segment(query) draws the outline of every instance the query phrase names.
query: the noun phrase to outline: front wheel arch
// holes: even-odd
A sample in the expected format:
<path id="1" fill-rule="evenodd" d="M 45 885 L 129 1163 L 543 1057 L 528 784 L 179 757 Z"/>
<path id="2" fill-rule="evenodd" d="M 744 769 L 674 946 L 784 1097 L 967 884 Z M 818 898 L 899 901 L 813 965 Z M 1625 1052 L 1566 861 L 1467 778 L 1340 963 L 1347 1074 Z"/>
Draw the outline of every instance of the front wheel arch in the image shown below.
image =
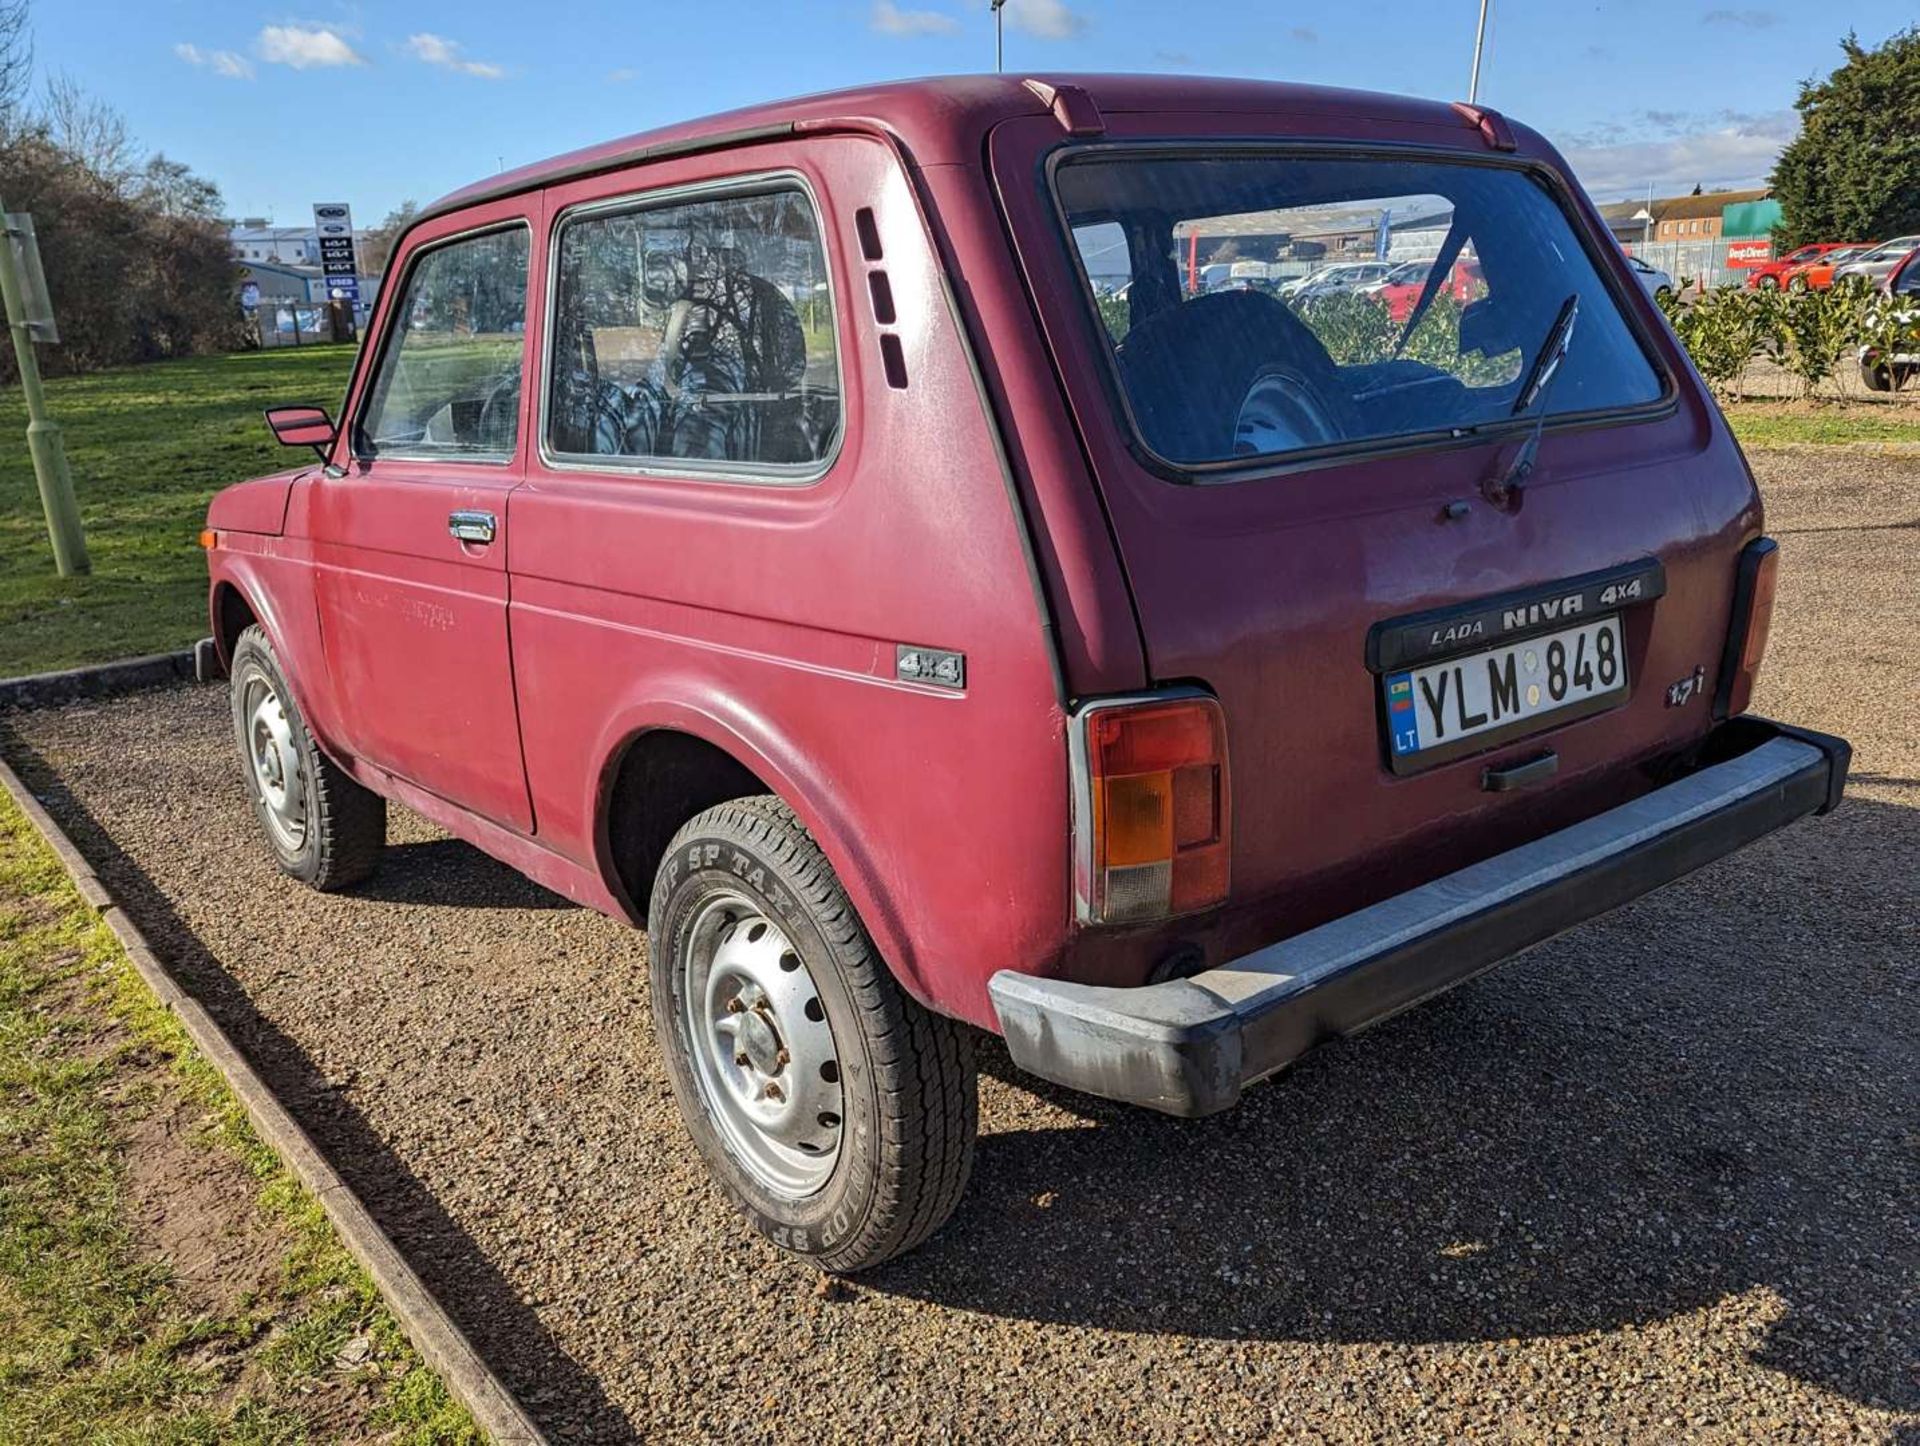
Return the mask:
<path id="1" fill-rule="evenodd" d="M 261 624 L 260 620 L 251 602 L 238 586 L 223 579 L 215 585 L 210 601 L 209 611 L 214 640 L 222 664 L 230 668 L 239 638 L 247 627 Z"/>

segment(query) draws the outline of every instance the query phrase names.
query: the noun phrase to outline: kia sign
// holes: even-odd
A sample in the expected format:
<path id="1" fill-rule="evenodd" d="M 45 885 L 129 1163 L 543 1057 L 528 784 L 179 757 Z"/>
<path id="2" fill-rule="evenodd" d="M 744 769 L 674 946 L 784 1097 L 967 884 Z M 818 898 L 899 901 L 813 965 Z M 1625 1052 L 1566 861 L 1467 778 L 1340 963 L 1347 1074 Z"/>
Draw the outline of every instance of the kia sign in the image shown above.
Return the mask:
<path id="1" fill-rule="evenodd" d="M 1772 246 L 1769 240 L 1762 239 L 1729 242 L 1725 264 L 1733 268 L 1750 268 L 1762 265 L 1772 259 Z"/>
<path id="2" fill-rule="evenodd" d="M 358 298 L 358 275 L 350 207 L 344 203 L 314 203 L 313 213 L 318 239 L 322 272 L 330 289 Z"/>

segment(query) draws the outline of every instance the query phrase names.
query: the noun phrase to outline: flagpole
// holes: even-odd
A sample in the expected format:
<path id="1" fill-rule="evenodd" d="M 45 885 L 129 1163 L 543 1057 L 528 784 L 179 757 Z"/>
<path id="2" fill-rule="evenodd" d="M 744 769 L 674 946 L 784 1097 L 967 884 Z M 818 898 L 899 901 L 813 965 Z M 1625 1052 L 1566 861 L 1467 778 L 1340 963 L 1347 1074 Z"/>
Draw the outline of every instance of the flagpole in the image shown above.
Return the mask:
<path id="1" fill-rule="evenodd" d="M 1487 20 L 1491 0 L 1480 0 L 1478 20 L 1468 96 L 1468 104 L 1476 104 L 1480 77 Z"/>

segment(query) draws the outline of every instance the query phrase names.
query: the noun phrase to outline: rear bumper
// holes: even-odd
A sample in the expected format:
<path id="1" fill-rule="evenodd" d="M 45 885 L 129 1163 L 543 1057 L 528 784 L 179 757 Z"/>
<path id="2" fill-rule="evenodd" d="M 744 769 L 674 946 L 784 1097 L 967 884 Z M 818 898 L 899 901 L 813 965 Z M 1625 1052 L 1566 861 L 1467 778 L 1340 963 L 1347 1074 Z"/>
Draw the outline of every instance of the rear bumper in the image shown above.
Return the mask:
<path id="1" fill-rule="evenodd" d="M 1182 1116 L 1204 1116 L 1234 1106 L 1245 1086 L 1271 1075 L 1317 1044 L 1387 1018 L 1574 926 L 1650 891 L 1808 814 L 1827 813 L 1839 802 L 1851 757 L 1845 740 L 1745 717 L 1722 726 L 1704 756 L 1720 758 L 1634 801 L 1191 978 L 1134 988 L 1101 987 L 999 971 L 989 989 L 1012 1059 L 1022 1068 L 1064 1086 Z"/>

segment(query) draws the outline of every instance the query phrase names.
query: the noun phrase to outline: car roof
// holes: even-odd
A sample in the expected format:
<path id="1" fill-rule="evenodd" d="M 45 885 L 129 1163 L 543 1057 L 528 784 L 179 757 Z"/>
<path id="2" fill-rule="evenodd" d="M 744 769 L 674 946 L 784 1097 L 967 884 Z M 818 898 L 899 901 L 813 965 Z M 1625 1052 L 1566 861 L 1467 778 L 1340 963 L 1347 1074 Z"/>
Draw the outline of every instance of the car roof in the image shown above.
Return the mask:
<path id="1" fill-rule="evenodd" d="M 826 92 L 742 108 L 623 137 L 526 165 L 451 192 L 420 213 L 431 216 L 576 177 L 666 156 L 852 124 L 891 132 L 920 165 L 978 162 L 987 132 L 1002 120 L 1054 112 L 1058 94 L 1068 86 L 1084 92 L 1103 114 L 1151 112 L 1287 115 L 1337 119 L 1364 136 L 1382 124 L 1420 124 L 1445 128 L 1462 146 L 1477 141 L 1477 131 L 1447 103 L 1381 93 L 1253 80 L 1153 75 L 1049 74 L 1039 76 L 969 75 L 905 81 Z"/>

